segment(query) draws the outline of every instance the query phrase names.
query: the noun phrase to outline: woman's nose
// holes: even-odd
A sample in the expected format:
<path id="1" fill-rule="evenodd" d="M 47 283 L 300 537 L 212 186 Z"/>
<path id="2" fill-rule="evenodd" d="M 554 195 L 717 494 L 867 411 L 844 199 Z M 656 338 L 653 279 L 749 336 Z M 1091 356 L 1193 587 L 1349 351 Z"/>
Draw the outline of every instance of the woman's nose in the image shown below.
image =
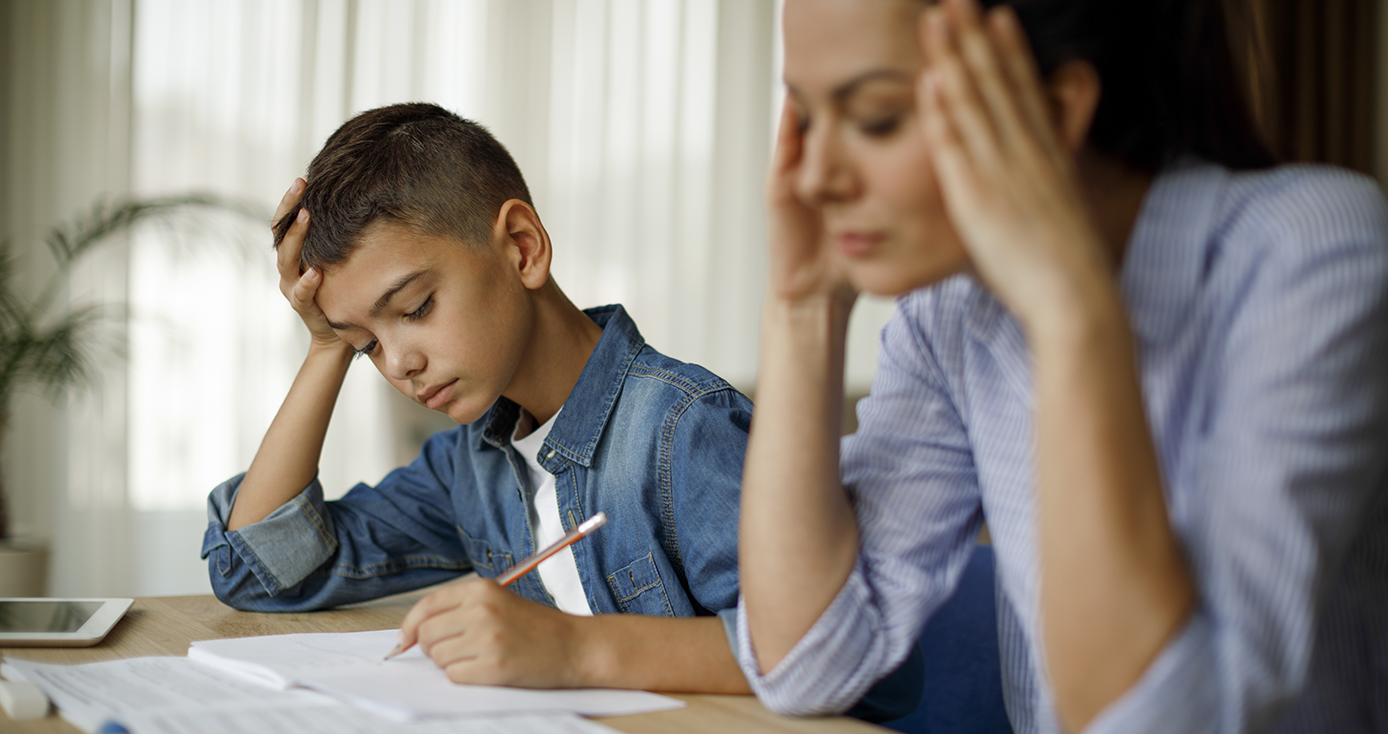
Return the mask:
<path id="1" fill-rule="evenodd" d="M 815 206 L 851 199 L 858 194 L 859 185 L 852 166 L 832 128 L 826 125 L 817 129 L 813 127 L 807 131 L 803 140 L 802 156 L 799 174 L 796 184 L 796 193 L 805 204 Z"/>

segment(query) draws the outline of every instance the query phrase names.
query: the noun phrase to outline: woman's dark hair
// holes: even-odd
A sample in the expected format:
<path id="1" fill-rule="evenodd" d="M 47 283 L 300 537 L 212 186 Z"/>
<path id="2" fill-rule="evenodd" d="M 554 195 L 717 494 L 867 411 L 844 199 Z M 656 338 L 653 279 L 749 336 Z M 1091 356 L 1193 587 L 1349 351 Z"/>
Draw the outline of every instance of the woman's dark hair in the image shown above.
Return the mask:
<path id="1" fill-rule="evenodd" d="M 1148 172 L 1189 154 L 1235 169 L 1266 167 L 1276 162 L 1260 135 L 1251 112 L 1249 86 L 1243 78 L 1231 47 L 1229 3 L 1238 0 L 982 0 L 985 7 L 1009 4 L 1016 12 L 1033 49 L 1044 77 L 1068 61 L 1083 59 L 1095 66 L 1102 90 L 1088 140 L 1095 149 Z"/>
<path id="2" fill-rule="evenodd" d="M 355 249 L 364 229 L 377 220 L 390 220 L 429 235 L 450 235 L 467 243 L 487 243 L 495 218 L 506 200 L 517 199 L 531 204 L 531 198 L 520 169 L 504 147 L 482 126 L 430 103 L 405 103 L 368 110 L 347 121 L 333 133 L 310 164 L 301 201 L 274 224 L 274 245 L 279 246 L 301 207 L 310 210 L 312 220 L 300 253 L 300 268 L 331 266 L 346 259 Z"/>

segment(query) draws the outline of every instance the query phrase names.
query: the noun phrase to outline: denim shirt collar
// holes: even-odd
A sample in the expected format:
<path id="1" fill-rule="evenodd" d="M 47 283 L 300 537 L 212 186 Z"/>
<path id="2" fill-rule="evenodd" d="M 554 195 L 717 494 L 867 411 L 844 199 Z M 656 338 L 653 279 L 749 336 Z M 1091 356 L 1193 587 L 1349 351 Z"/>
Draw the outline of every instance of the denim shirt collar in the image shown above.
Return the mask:
<path id="1" fill-rule="evenodd" d="M 560 458 L 590 467 L 595 450 L 632 363 L 646 344 L 635 324 L 622 307 L 614 304 L 587 309 L 583 312 L 604 330 L 547 438 L 539 460 L 546 471 L 552 471 Z M 519 414 L 519 405 L 502 396 L 485 417 L 484 440 L 499 449 L 508 444 Z"/>

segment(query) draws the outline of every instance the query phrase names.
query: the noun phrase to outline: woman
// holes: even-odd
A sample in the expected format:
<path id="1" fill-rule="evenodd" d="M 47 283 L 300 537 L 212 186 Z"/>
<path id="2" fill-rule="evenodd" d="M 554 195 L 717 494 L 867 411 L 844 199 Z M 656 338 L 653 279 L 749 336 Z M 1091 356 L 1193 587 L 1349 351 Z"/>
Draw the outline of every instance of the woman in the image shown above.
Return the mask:
<path id="1" fill-rule="evenodd" d="M 1009 717 L 1017 731 L 1378 731 L 1388 726 L 1388 492 L 1388 213 L 1377 187 L 1364 177 L 1320 166 L 1273 167 L 1245 112 L 1219 3 L 1196 0 L 1028 0 L 984 13 L 971 1 L 787 0 L 784 17 L 786 104 L 767 192 L 773 220 L 771 290 L 763 313 L 762 362 L 742 497 L 740 659 L 756 692 L 774 709 L 802 714 L 841 710 L 908 652 L 925 620 L 948 597 L 981 524 L 986 520 L 998 558 L 999 636 Z M 859 291 L 902 297 L 887 328 L 872 394 L 859 406 L 859 433 L 838 443 L 845 330 Z"/>

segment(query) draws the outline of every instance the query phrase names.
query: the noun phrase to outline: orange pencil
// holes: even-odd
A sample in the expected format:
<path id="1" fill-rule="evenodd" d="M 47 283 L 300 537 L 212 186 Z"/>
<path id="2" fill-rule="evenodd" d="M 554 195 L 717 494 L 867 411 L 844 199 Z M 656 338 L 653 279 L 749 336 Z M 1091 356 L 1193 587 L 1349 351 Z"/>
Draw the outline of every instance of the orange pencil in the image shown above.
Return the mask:
<path id="1" fill-rule="evenodd" d="M 497 577 L 495 581 L 502 586 L 506 586 L 528 573 L 549 557 L 603 526 L 608 521 L 605 513 L 600 511 L 576 527 L 564 536 L 549 546 L 535 553 Z M 383 659 L 388 660 L 402 653 L 414 645 L 402 646 L 398 644 Z"/>

